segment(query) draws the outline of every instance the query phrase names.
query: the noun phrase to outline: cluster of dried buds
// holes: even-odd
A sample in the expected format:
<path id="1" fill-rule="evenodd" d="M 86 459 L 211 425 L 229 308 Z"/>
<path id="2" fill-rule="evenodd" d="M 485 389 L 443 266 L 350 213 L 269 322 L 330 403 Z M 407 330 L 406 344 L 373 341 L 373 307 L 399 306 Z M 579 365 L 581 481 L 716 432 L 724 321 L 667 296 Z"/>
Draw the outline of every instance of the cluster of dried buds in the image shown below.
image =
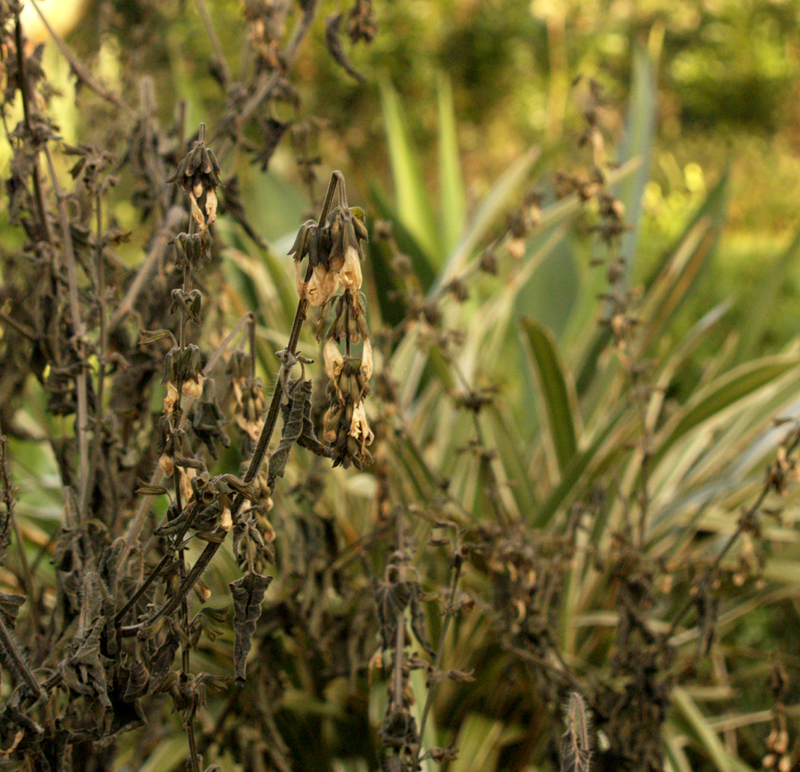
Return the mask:
<path id="1" fill-rule="evenodd" d="M 329 329 L 323 352 L 326 373 L 330 379 L 328 387 L 331 403 L 325 415 L 324 438 L 330 449 L 334 466 L 342 465 L 346 467 L 352 462 L 359 468 L 372 459 L 366 447 L 372 443 L 374 437 L 367 420 L 364 401 L 369 392 L 369 383 L 373 370 L 372 344 L 368 336 L 360 293 L 354 302 L 352 293 L 346 292 L 338 298 L 335 318 Z M 360 358 L 352 357 L 349 352 L 350 345 L 364 341 Z M 341 353 L 338 342 L 343 336 L 346 341 L 346 355 Z"/>
<path id="2" fill-rule="evenodd" d="M 360 468 L 371 459 L 366 447 L 375 439 L 367 420 L 364 404 L 373 367 L 372 347 L 366 322 L 365 299 L 361 292 L 363 251 L 362 244 L 368 237 L 362 209 L 348 207 L 341 179 L 338 204 L 325 219 L 322 225 L 310 220 L 302 226 L 290 253 L 296 261 L 298 292 L 312 307 L 321 307 L 321 319 L 324 319 L 329 304 L 341 287 L 345 291 L 336 299 L 335 316 L 325 337 L 324 352 L 325 369 L 329 379 L 330 405 L 325 416 L 324 437 L 334 465 L 347 467 L 352 463 Z M 300 263 L 307 254 L 309 258 L 309 279 L 307 283 L 301 279 Z M 362 343 L 361 358 L 351 356 L 351 347 Z M 339 349 L 342 339 L 345 343 L 344 353 Z"/>
<path id="3" fill-rule="evenodd" d="M 361 242 L 368 238 L 363 211 L 359 208 L 349 208 L 343 204 L 333 209 L 321 227 L 311 219 L 301 226 L 294 244 L 289 252 L 296 261 L 298 291 L 302 299 L 306 297 L 311 307 L 323 307 L 323 315 L 330 301 L 340 287 L 357 298 L 362 282 L 361 263 L 364 257 Z M 300 263 L 307 254 L 312 273 L 308 284 L 301 279 Z"/>
<path id="4" fill-rule="evenodd" d="M 188 193 L 191 205 L 192 216 L 201 234 L 206 232 L 208 228 L 216 219 L 218 199 L 215 190 L 221 183 L 219 175 L 220 167 L 213 151 L 205 145 L 205 125 L 201 123 L 197 139 L 188 153 L 180 162 L 175 173 L 168 181 L 177 184 Z"/>
<path id="5" fill-rule="evenodd" d="M 195 344 L 189 344 L 182 347 L 173 346 L 167 354 L 165 360 L 165 373 L 161 382 L 167 385 L 167 394 L 164 400 L 164 413 L 171 416 L 180 392 L 188 396 L 196 398 L 202 396 L 205 377 L 202 371 L 202 357 L 200 349 Z"/>
<path id="6" fill-rule="evenodd" d="M 226 369 L 226 373 L 230 379 L 230 402 L 232 402 L 232 411 L 237 424 L 253 442 L 257 442 L 263 427 L 266 404 L 261 380 L 254 375 L 252 357 L 244 351 L 236 350 L 231 355 Z"/>

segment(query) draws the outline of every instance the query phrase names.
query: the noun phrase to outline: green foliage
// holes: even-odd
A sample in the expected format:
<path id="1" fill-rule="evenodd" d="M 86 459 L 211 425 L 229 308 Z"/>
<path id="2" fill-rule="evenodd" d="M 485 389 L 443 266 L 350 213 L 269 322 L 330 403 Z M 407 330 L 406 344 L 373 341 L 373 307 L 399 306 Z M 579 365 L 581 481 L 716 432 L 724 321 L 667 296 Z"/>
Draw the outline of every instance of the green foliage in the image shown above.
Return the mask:
<path id="1" fill-rule="evenodd" d="M 536 1 L 532 7 L 479 5 L 445 38 L 454 67 L 437 77 L 436 153 L 417 151 L 420 127 L 388 76 L 346 100 L 335 63 L 312 60 L 304 77 L 333 80 L 328 107 L 358 135 L 357 101 L 379 90 L 394 197 L 377 161 L 363 166 L 376 213 L 349 207 L 338 171 L 317 220 L 308 221 L 298 192 L 283 180 L 289 153 L 275 153 L 276 174 L 258 176 L 241 158 L 268 164 L 285 129 L 295 145 L 298 174 L 318 211 L 314 120 L 277 129 L 293 96 L 288 82 L 266 102 L 269 119 L 242 107 L 280 77 L 296 53 L 280 25 L 265 42 L 263 25 L 241 23 L 255 49 L 240 52 L 232 29 L 221 27 L 223 58 L 186 16 L 168 34 L 172 71 L 158 90 L 187 98 L 188 123 L 162 130 L 141 81 L 142 104 L 128 116 L 151 142 L 128 136 L 119 187 L 82 177 L 62 196 L 70 152 L 52 135 L 41 141 L 55 154 L 44 193 L 55 211 L 66 196 L 72 206 L 57 219 L 30 195 L 19 206 L 31 218 L 4 250 L 4 377 L 10 378 L 3 419 L 13 483 L 3 478 L 3 598 L 28 598 L 17 616 L 0 614 L 0 660 L 12 678 L 3 680 L 2 744 L 22 766 L 82 741 L 86 714 L 106 721 L 72 762 L 89 769 L 107 741 L 118 763 L 159 772 L 206 760 L 222 768 L 451 770 L 557 769 L 564 698 L 588 704 L 598 734 L 592 762 L 595 769 L 751 769 L 766 750 L 755 732 L 738 731 L 773 707 L 775 730 L 792 695 L 777 657 L 770 691 L 752 686 L 751 659 L 765 678 L 771 662 L 748 625 L 774 632 L 776 649 L 794 644 L 778 622 L 798 587 L 796 518 L 790 479 L 796 474 L 798 350 L 758 356 L 767 316 L 754 307 L 743 336 L 724 335 L 731 301 L 692 315 L 725 223 L 727 176 L 713 186 L 660 254 L 645 254 L 645 199 L 656 153 L 656 36 L 614 60 L 631 84 L 624 145 L 615 157 L 607 96 L 590 84 L 579 139 L 563 165 L 535 148 L 520 153 L 474 201 L 462 170 L 455 104 L 476 61 L 464 40 L 493 57 L 496 66 L 465 111 L 476 120 L 502 107 L 504 86 L 518 81 L 522 41 L 557 39 L 579 13 L 599 26 L 600 5 L 554 7 Z M 165 184 L 187 153 L 209 152 L 191 116 L 209 114 L 218 126 L 223 205 L 216 223 L 216 163 L 192 165 L 179 196 Z M 124 261 L 104 249 L 123 245 L 108 214 L 127 208 L 141 217 Z M 412 6 L 386 10 L 420 36 L 396 41 L 409 65 L 426 38 Z M 55 259 L 73 234 L 84 235 L 66 278 Z M 224 88 L 194 86 L 196 71 L 211 58 Z M 751 19 L 725 3 L 696 22 L 708 33 L 716 16 Z M 44 152 L 25 130 L 11 142 L 30 161 Z M 215 408 L 184 425 L 189 396 Z M 756 290 L 765 303 L 775 302 L 782 280 L 775 277 Z M 587 58 L 608 44 L 608 35 L 576 42 Z M 50 346 L 20 295 L 49 320 Z M 295 35 L 308 31 L 316 6 L 306 4 Z M 37 192 L 32 165 L 15 190 Z M 100 162 L 91 148 L 81 147 L 84 169 Z M 44 286 L 70 290 L 50 305 Z M 250 66 L 252 78 L 234 82 L 229 72 Z M 362 291 L 359 250 L 369 234 Z M 183 248 L 175 257 L 164 249 L 170 236 Z M 786 268 L 798 252 L 793 242 L 780 262 Z M 269 443 L 282 413 L 282 439 Z M 653 20 L 632 9 L 630 24 Z M 284 58 L 268 57 L 280 39 Z M 374 56 L 388 58 L 385 38 Z"/>

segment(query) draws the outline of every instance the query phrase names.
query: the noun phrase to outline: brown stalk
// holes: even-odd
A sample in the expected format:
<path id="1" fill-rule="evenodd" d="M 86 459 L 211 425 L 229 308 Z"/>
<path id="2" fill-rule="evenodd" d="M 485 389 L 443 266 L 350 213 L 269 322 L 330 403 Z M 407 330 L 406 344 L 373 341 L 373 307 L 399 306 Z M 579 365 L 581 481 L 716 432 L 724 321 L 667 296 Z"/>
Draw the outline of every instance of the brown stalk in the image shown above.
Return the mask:
<path id="1" fill-rule="evenodd" d="M 227 531 L 219 528 L 216 534 L 218 540 L 209 542 L 170 600 L 149 619 L 131 626 L 121 627 L 119 631 L 122 636 L 132 636 L 174 612 L 186 597 L 209 564 L 227 536 Z M 280 373 L 276 380 L 271 400 L 269 404 L 260 436 L 244 478 L 246 484 L 252 482 L 258 474 L 264 459 L 276 425 L 283 393 L 283 379 Z M 289 355 L 285 361 L 291 362 L 296 352 L 303 323 L 305 319 L 308 306 L 308 299 L 304 295 L 299 300 L 285 352 Z M 344 178 L 341 172 L 333 171 L 318 222 L 325 222 L 338 186 L 344 184 Z M 244 502 L 244 497 L 238 494 L 233 499 L 231 510 L 234 521 Z M 306 282 L 311 278 L 312 269 L 309 263 L 306 275 Z"/>
<path id="2" fill-rule="evenodd" d="M 87 369 L 83 336 L 85 332 L 81 311 L 77 275 L 77 267 L 70 226 L 63 200 L 64 195 L 59 184 L 51 153 L 45 143 L 43 150 L 47 163 L 57 207 L 65 252 L 68 284 L 68 297 L 74 340 L 80 371 L 75 377 L 77 400 L 75 423 L 75 433 L 78 441 L 79 459 L 78 512 L 79 521 L 84 519 L 87 501 L 89 473 L 88 415 Z"/>
<path id="3" fill-rule="evenodd" d="M 103 99 L 112 103 L 129 115 L 133 115 L 134 111 L 117 95 L 108 90 L 90 74 L 81 62 L 72 52 L 64 41 L 52 27 L 35 0 L 29 0 L 46 28 L 63 55 L 68 61 L 71 67 L 78 77 L 81 80 Z"/>

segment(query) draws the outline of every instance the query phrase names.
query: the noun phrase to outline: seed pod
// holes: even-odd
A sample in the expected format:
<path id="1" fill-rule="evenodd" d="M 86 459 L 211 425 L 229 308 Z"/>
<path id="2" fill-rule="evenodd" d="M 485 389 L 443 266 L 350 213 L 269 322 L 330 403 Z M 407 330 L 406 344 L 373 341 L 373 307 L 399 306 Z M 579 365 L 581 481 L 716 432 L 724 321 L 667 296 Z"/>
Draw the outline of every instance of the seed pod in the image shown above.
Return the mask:
<path id="1" fill-rule="evenodd" d="M 369 337 L 369 332 L 367 324 L 365 315 L 359 307 L 357 310 L 356 317 L 360 334 L 366 341 Z"/>
<path id="2" fill-rule="evenodd" d="M 360 343 L 361 337 L 357 316 L 353 313 L 347 314 L 347 337 L 350 342 L 356 344 Z"/>

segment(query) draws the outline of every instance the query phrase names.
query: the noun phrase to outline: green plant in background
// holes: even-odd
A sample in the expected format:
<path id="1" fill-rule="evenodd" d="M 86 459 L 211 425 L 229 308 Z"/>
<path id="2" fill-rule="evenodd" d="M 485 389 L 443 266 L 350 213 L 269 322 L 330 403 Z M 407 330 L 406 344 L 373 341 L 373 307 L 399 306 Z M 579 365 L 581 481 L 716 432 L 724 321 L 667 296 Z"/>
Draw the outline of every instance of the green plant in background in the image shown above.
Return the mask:
<path id="1" fill-rule="evenodd" d="M 778 655 L 774 662 L 752 625 L 768 630 L 777 655 L 795 640 L 781 608 L 797 595 L 793 509 L 800 357 L 795 349 L 754 359 L 753 334 L 724 334 L 730 302 L 685 321 L 723 228 L 726 180 L 716 185 L 669 249 L 640 267 L 642 202 L 649 176 L 655 126 L 655 72 L 646 53 L 637 52 L 633 70 L 633 95 L 620 157 L 614 157 L 612 111 L 601 88 L 585 78 L 584 125 L 567 163 L 552 170 L 532 149 L 512 164 L 476 205 L 467 206 L 449 79 L 438 81 L 438 202 L 430 194 L 397 96 L 387 81 L 381 86 L 395 200 L 371 186 L 378 218 L 348 206 L 342 176 L 335 172 L 320 217 L 301 226 L 295 193 L 278 204 L 298 215 L 268 250 L 242 158 L 268 164 L 285 134 L 298 150 L 297 169 L 312 200 L 319 191 L 310 120 L 292 124 L 280 110 L 293 103 L 286 75 L 317 6 L 307 4 L 292 33 L 282 30 L 289 5 L 246 10 L 241 83 L 203 2 L 199 6 L 221 95 L 191 109 L 210 112 L 208 136 L 187 137 L 180 109 L 173 129 L 158 124 L 151 79 L 141 79 L 139 108 L 122 111 L 120 179 L 108 177 L 114 145 L 65 147 L 46 130 L 45 89 L 9 10 L 10 90 L 28 103 L 11 138 L 10 219 L 23 246 L 3 250 L 3 432 L 11 436 L 0 464 L 5 492 L 0 739 L 16 767 L 369 770 L 567 769 L 588 754 L 595 769 L 751 769 L 768 754 L 772 765 L 787 765 L 795 666 Z M 109 215 L 128 197 L 143 221 L 132 238 L 145 245 L 144 262 L 129 268 L 114 251 L 125 239 Z M 369 3 L 358 2 L 346 18 L 352 41 L 373 30 Z M 337 64 L 353 75 L 340 33 L 343 18 L 328 18 L 328 43 Z M 370 233 L 363 276 L 359 251 Z M 282 440 L 269 445 L 282 416 Z M 751 686 L 771 673 L 770 689 Z"/>

